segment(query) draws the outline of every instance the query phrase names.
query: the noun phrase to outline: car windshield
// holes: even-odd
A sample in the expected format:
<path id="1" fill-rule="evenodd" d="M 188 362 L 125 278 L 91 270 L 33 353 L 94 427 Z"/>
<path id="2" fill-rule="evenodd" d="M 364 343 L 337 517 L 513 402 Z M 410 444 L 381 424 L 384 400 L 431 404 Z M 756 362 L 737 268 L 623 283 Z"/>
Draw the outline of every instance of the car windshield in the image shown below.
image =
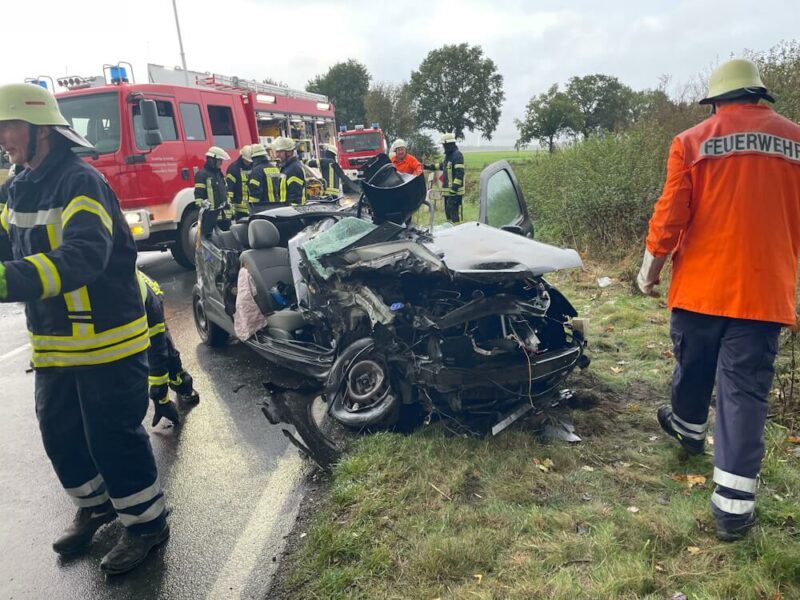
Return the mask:
<path id="1" fill-rule="evenodd" d="M 94 145 L 96 153 L 103 154 L 116 152 L 120 145 L 120 117 L 117 93 L 113 92 L 66 97 L 58 99 L 59 107 L 62 113 L 76 131 Z M 80 148 L 77 152 L 92 152 L 91 150 Z"/>
<path id="2" fill-rule="evenodd" d="M 365 133 L 363 134 L 354 134 L 340 137 L 341 150 L 346 153 L 355 152 L 381 150 L 381 135 L 378 133 Z"/>

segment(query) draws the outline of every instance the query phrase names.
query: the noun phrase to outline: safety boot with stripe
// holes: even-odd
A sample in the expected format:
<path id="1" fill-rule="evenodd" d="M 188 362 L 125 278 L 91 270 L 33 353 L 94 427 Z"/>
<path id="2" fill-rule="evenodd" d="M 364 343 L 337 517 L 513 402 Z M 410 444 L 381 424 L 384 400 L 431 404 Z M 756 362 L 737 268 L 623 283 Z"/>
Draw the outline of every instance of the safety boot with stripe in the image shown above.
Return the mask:
<path id="1" fill-rule="evenodd" d="M 729 519 L 716 518 L 716 535 L 719 540 L 729 542 L 737 541 L 743 539 L 751 528 L 757 523 L 757 519 L 754 513 L 750 513 L 747 519 L 733 524 Z"/>
<path id="2" fill-rule="evenodd" d="M 158 532 L 143 534 L 135 534 L 125 529 L 116 545 L 102 559 L 100 565 L 101 570 L 110 575 L 117 575 L 125 573 L 133 569 L 143 563 L 152 549 L 163 543 L 169 538 L 170 533 L 169 524 L 164 524 L 163 528 Z"/>
<path id="3" fill-rule="evenodd" d="M 687 437 L 676 429 L 673 424 L 673 413 L 671 407 L 667 406 L 663 406 L 657 410 L 657 419 L 663 431 L 668 435 L 679 441 L 682 447 L 690 454 L 699 455 L 704 453 L 705 447 L 705 440 L 697 440 Z"/>
<path id="4" fill-rule="evenodd" d="M 63 556 L 73 555 L 79 553 L 87 548 L 97 530 L 102 526 L 114 520 L 117 516 L 110 502 L 96 507 L 86 507 L 79 508 L 73 522 L 53 544 L 54 551 Z"/>

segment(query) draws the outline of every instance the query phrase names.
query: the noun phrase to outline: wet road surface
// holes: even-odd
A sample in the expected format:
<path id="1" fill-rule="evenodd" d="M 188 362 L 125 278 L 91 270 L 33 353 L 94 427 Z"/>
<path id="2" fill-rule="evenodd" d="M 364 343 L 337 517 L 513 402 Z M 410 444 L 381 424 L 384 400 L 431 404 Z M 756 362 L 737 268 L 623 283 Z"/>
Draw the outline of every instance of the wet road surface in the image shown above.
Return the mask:
<path id="1" fill-rule="evenodd" d="M 51 543 L 71 520 L 76 510 L 60 487 L 42 446 L 34 411 L 33 374 L 25 372 L 30 357 L 22 305 L 0 305 L 0 463 L 0 599 L 93 599 L 208 598 L 213 599 L 264 598 L 286 536 L 290 531 L 303 491 L 306 466 L 278 428 L 271 426 L 259 411 L 262 377 L 256 355 L 239 343 L 215 350 L 201 344 L 192 320 L 191 293 L 195 275 L 180 268 L 167 253 L 140 254 L 140 268 L 158 281 L 164 291 L 167 322 L 187 370 L 191 373 L 202 400 L 186 414 L 179 428 L 150 427 L 152 408 L 145 420 L 170 508 L 171 539 L 133 573 L 109 579 L 98 570 L 101 557 L 113 546 L 121 528 L 116 522 L 99 531 L 88 555 L 62 561 L 51 549 Z"/>

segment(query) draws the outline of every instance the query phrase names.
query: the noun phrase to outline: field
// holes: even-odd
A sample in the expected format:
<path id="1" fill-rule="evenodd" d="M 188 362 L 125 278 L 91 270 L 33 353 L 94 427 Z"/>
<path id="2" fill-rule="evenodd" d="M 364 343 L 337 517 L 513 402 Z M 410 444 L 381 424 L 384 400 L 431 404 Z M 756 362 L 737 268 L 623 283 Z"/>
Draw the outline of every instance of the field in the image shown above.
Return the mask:
<path id="1" fill-rule="evenodd" d="M 498 150 L 494 151 L 463 151 L 467 170 L 477 170 L 478 172 L 491 163 L 500 160 L 506 160 L 511 163 L 520 162 L 530 159 L 536 151 L 532 150 L 523 150 L 519 151 L 509 150 Z"/>
<path id="2" fill-rule="evenodd" d="M 800 553 L 796 525 L 800 479 L 800 450 L 787 430 L 773 422 L 767 428 L 767 450 L 758 499 L 759 524 L 745 541 L 729 545 L 715 540 L 709 506 L 713 445 L 704 456 L 688 457 L 660 432 L 653 415 L 657 406 L 668 402 L 668 384 L 673 362 L 668 333 L 668 314 L 659 300 L 631 293 L 631 270 L 593 266 L 583 271 L 551 277 L 590 321 L 591 367 L 569 381 L 577 393 L 572 405 L 561 412 L 571 417 L 584 441 L 575 445 L 545 441 L 535 434 L 531 423 L 519 423 L 496 438 L 478 439 L 455 436 L 438 423 L 408 435 L 385 433 L 363 437 L 331 477 L 320 509 L 303 529 L 301 547 L 289 561 L 294 565 L 280 592 L 289 598 L 520 598 L 678 598 L 678 591 L 690 598 L 784 599 L 800 597 Z M 600 276 L 611 276 L 612 286 L 600 289 L 595 281 Z M 795 341 L 786 333 L 783 346 Z"/>

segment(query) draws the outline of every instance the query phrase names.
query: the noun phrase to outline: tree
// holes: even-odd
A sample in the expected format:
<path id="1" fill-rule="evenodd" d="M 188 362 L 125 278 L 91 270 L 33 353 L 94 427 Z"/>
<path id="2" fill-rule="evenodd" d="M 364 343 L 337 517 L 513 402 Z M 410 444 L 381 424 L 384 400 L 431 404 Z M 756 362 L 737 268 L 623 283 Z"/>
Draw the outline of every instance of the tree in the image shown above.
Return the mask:
<path id="1" fill-rule="evenodd" d="M 459 138 L 463 138 L 465 130 L 481 132 L 483 138 L 490 140 L 497 127 L 501 111 L 501 105 L 505 97 L 503 90 L 503 78 L 490 58 L 484 57 L 482 48 L 464 43 L 457 45 L 446 45 L 430 52 L 410 78 L 410 89 L 416 103 L 419 126 L 446 132 L 451 130 Z"/>
<path id="2" fill-rule="evenodd" d="M 408 144 L 408 151 L 423 163 L 429 163 L 434 161 L 439 153 L 439 148 L 434 142 L 430 135 L 418 132 L 407 136 L 406 140 Z"/>
<path id="3" fill-rule="evenodd" d="M 582 124 L 582 116 L 580 111 L 573 101 L 565 93 L 558 90 L 558 84 L 553 84 L 547 92 L 531 98 L 526 108 L 525 118 L 521 120 L 514 120 L 519 132 L 518 146 L 524 146 L 535 140 L 548 147 L 549 152 L 555 152 L 555 139 L 566 133 L 580 131 Z"/>
<path id="4" fill-rule="evenodd" d="M 273 85 L 278 87 L 287 88 L 289 87 L 287 83 L 267 77 L 267 78 L 262 79 L 262 83 L 270 85 Z"/>
<path id="5" fill-rule="evenodd" d="M 416 115 L 413 104 L 413 98 L 407 83 L 396 84 L 381 82 L 373 85 L 365 97 L 364 101 L 368 123 L 379 123 L 386 136 L 392 141 L 398 138 L 407 138 L 416 131 Z"/>
<path id="6" fill-rule="evenodd" d="M 306 87 L 307 91 L 326 95 L 335 106 L 338 123 L 350 126 L 364 123 L 366 115 L 364 99 L 369 90 L 370 74 L 364 65 L 352 58 L 347 61 L 335 64 L 323 75 L 318 75 L 313 79 L 309 81 Z"/>
<path id="7" fill-rule="evenodd" d="M 585 138 L 592 134 L 603 130 L 610 131 L 626 126 L 629 122 L 630 116 L 629 111 L 633 92 L 629 87 L 621 83 L 616 77 L 600 74 L 595 74 L 582 77 L 573 77 L 569 80 L 566 90 L 567 96 L 571 99 L 581 112 L 583 121 L 581 132 Z"/>
<path id="8" fill-rule="evenodd" d="M 775 108 L 778 112 L 795 121 L 800 120 L 800 41 L 794 40 L 792 41 L 784 41 L 764 52 L 758 52 L 746 51 L 744 55 L 754 61 L 758 65 L 763 82 L 776 99 Z"/>

